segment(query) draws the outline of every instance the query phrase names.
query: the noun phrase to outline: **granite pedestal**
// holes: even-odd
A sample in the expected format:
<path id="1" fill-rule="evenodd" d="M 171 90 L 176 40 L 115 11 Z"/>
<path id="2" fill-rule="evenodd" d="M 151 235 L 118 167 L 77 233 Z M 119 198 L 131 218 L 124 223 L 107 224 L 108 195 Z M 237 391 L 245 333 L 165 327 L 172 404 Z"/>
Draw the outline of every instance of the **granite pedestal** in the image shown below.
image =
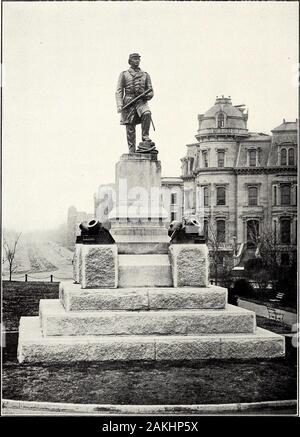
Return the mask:
<path id="1" fill-rule="evenodd" d="M 116 166 L 115 189 L 116 187 L 116 202 L 115 206 L 109 215 L 111 226 L 111 232 L 118 246 L 118 254 L 167 254 L 169 239 L 167 234 L 167 230 L 164 224 L 167 218 L 167 214 L 162 204 L 161 195 L 161 163 L 157 159 L 157 154 L 146 154 L 137 153 L 133 154 L 123 154 Z"/>

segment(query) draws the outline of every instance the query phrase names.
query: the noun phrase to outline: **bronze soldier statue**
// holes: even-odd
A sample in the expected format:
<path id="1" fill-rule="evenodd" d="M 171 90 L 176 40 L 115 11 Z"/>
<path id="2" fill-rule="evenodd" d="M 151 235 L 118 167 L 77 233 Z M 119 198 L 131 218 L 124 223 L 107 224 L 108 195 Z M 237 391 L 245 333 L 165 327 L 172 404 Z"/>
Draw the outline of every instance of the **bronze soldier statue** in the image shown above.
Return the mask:
<path id="1" fill-rule="evenodd" d="M 130 67 L 127 71 L 123 71 L 119 77 L 116 94 L 117 111 L 121 114 L 121 124 L 126 126 L 127 140 L 129 153 L 136 153 L 136 125 L 141 123 L 142 133 L 142 143 L 140 143 L 137 152 L 142 153 L 157 153 L 154 144 L 149 137 L 149 132 L 151 121 L 151 112 L 147 102 L 154 96 L 150 75 L 139 68 L 140 60 L 140 56 L 137 52 L 129 55 L 129 61 Z"/>

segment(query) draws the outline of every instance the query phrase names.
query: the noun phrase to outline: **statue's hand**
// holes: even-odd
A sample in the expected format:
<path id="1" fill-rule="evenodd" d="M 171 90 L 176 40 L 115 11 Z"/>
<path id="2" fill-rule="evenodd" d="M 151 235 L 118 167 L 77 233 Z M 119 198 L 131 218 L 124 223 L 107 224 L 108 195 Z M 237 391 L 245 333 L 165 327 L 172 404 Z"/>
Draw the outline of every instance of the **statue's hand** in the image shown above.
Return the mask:
<path id="1" fill-rule="evenodd" d="M 120 113 L 121 113 L 122 109 L 122 107 L 120 106 L 118 107 L 117 108 L 117 112 Z"/>

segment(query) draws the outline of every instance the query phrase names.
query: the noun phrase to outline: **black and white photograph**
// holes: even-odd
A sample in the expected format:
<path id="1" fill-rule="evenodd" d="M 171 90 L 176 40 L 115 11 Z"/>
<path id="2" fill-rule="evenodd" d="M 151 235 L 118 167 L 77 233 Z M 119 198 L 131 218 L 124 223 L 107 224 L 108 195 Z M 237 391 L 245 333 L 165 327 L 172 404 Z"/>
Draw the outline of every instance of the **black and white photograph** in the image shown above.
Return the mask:
<path id="1" fill-rule="evenodd" d="M 299 2 L 293 1 L 33 1 L 1 0 L 1 167 L 2 173 L 1 234 L 1 374 L 2 378 L 1 417 L 14 417 L 92 417 L 97 419 L 97 432 L 136 435 L 146 432 L 201 432 L 201 422 L 207 416 L 298 417 L 299 339 L 297 235 L 299 130 Z"/>

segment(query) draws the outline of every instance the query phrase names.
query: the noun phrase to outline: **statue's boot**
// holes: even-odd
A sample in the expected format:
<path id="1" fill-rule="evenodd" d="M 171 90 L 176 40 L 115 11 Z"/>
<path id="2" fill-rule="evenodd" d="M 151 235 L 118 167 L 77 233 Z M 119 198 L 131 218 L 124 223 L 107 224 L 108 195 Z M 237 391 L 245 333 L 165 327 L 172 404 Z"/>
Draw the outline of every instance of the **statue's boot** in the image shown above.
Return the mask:
<path id="1" fill-rule="evenodd" d="M 151 121 L 151 112 L 149 111 L 143 113 L 141 118 L 142 130 L 142 140 L 145 141 L 151 141 L 150 136 L 149 138 L 149 133 Z"/>

